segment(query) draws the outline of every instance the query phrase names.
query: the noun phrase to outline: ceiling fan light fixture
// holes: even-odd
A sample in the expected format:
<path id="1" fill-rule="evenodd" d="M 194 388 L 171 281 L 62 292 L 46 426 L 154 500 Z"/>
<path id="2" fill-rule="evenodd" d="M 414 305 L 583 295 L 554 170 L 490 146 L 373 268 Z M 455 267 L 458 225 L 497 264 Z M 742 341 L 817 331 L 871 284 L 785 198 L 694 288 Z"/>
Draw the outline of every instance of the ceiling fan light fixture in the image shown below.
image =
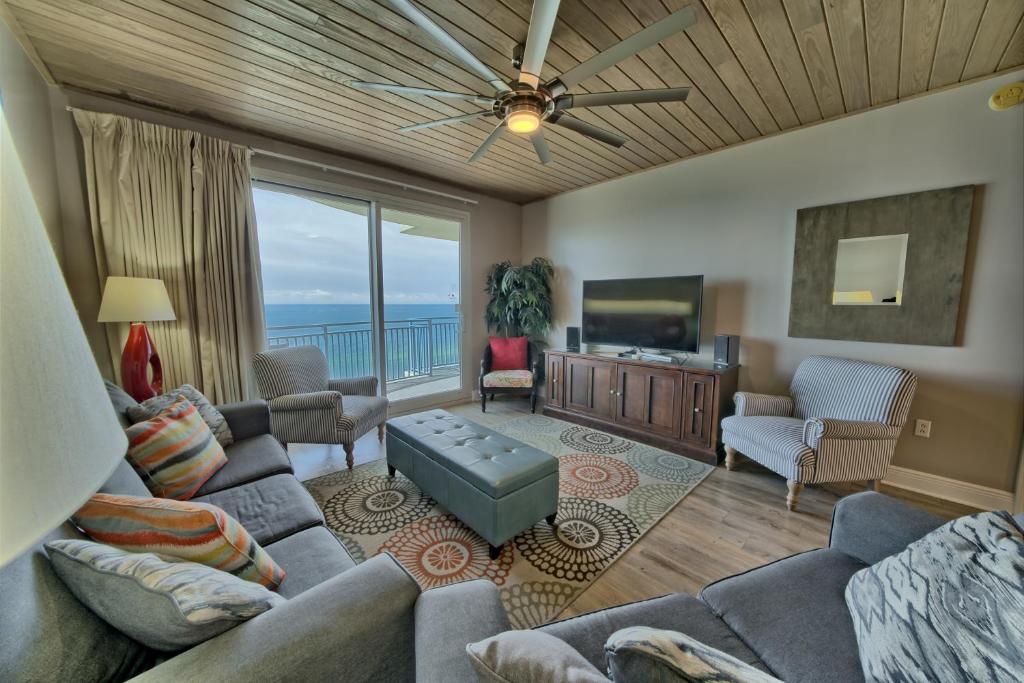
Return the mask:
<path id="1" fill-rule="evenodd" d="M 506 121 L 506 126 L 511 132 L 519 134 L 529 134 L 534 132 L 540 127 L 541 119 L 540 114 L 535 107 L 527 103 L 514 105 L 510 109 Z"/>

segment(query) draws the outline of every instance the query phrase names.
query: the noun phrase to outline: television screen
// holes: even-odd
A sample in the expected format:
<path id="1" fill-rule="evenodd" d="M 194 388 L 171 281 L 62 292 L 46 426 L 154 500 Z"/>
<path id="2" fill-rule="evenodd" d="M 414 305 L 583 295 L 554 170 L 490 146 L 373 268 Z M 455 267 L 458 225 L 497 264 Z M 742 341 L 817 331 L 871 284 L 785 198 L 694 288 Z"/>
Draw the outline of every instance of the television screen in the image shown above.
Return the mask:
<path id="1" fill-rule="evenodd" d="M 699 349 L 699 333 L 703 275 L 670 277 L 583 281 L 583 298 L 582 336 L 585 343 L 616 345 L 697 353 Z"/>

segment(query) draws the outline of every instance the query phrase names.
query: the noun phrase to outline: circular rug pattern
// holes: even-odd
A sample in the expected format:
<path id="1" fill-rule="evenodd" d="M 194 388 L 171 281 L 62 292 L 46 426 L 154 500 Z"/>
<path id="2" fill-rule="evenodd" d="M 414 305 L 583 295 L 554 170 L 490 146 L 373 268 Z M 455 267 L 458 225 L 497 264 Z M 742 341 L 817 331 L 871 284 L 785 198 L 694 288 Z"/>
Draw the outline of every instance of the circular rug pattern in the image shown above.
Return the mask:
<path id="1" fill-rule="evenodd" d="M 625 456 L 628 462 L 637 470 L 658 479 L 666 481 L 688 484 L 697 484 L 705 474 L 709 466 L 685 457 L 657 449 L 646 447 L 639 447 Z"/>
<path id="2" fill-rule="evenodd" d="M 614 454 L 623 453 L 633 448 L 634 444 L 627 440 L 580 426 L 573 426 L 563 431 L 559 437 L 562 443 L 578 451 L 601 454 Z"/>
<path id="3" fill-rule="evenodd" d="M 545 623 L 550 620 L 552 615 L 558 614 L 577 594 L 580 589 L 568 583 L 553 581 L 527 581 L 501 589 L 500 596 L 513 627 L 518 629 L 529 628 Z"/>
<path id="4" fill-rule="evenodd" d="M 591 580 L 634 541 L 640 533 L 635 523 L 623 512 L 596 500 L 573 497 L 562 497 L 559 501 L 556 529 L 547 524 L 538 524 L 514 538 L 516 545 L 523 557 L 536 568 L 556 578 L 583 582 Z"/>
<path id="5" fill-rule="evenodd" d="M 654 523 L 678 502 L 692 488 L 688 485 L 671 483 L 644 485 L 634 490 L 628 499 L 627 508 L 629 516 L 639 525 L 646 526 Z"/>
<path id="6" fill-rule="evenodd" d="M 436 504 L 431 498 L 422 492 L 409 480 L 402 477 L 391 478 L 386 475 L 378 475 L 359 480 L 329 498 L 322 507 L 329 526 L 339 532 L 350 534 L 373 535 L 392 531 L 411 521 L 423 516 Z"/>
<path id="7" fill-rule="evenodd" d="M 609 499 L 626 495 L 638 485 L 638 476 L 634 469 L 621 460 L 601 455 L 582 453 L 559 457 L 559 489 L 564 494 L 588 498 Z"/>
<path id="8" fill-rule="evenodd" d="M 506 543 L 496 561 L 490 561 L 488 543 L 449 513 L 419 519 L 405 526 L 387 539 L 377 551 L 391 553 L 415 579 L 423 590 L 456 582 L 480 578 L 486 578 L 498 585 L 504 584 L 512 565 L 513 551 L 511 544 Z"/>

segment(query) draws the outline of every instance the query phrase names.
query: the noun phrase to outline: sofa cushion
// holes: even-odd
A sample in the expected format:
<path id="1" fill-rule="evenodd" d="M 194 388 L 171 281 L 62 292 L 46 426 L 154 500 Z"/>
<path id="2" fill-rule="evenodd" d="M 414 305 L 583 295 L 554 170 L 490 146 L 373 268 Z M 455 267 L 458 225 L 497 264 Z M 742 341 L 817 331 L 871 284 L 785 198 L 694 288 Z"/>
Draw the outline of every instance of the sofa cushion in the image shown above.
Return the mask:
<path id="1" fill-rule="evenodd" d="M 1024 533 L 1006 512 L 986 512 L 955 519 L 908 546 L 905 550 L 855 574 L 846 589 L 846 603 L 853 618 L 863 671 L 869 681 L 892 681 L 909 679 L 935 681 L 998 681 L 1021 680 L 1024 664 Z"/>
<path id="2" fill-rule="evenodd" d="M 140 476 L 126 459 L 122 459 L 118 464 L 113 473 L 99 489 L 99 493 L 118 495 L 126 495 L 142 497 L 148 497 L 152 495 Z"/>
<path id="3" fill-rule="evenodd" d="M 274 589 L 284 580 L 284 573 L 238 521 L 216 506 L 192 501 L 95 494 L 74 515 L 73 520 L 91 539 L 134 552 L 150 552 L 205 564 Z"/>
<path id="4" fill-rule="evenodd" d="M 196 409 L 187 399 L 181 397 L 155 417 L 129 427 L 126 431 L 128 438 L 128 458 L 153 494 L 160 497 L 187 500 L 219 469 L 228 463 L 222 447 L 214 438 L 213 434 Z"/>
<path id="5" fill-rule="evenodd" d="M 65 524 L 43 538 L 41 542 L 0 569 L 0 593 L 3 597 L 3 625 L 0 629 L 0 681 L 92 681 L 125 680 L 151 667 L 155 660 L 156 654 L 104 622 L 77 599 L 57 575 L 43 547 L 44 542 L 60 539 L 85 539 L 71 524 Z"/>
<path id="6" fill-rule="evenodd" d="M 390 419 L 386 426 L 388 431 L 449 471 L 492 498 L 498 498 L 558 472 L 558 460 L 552 455 L 442 410 L 432 410 Z"/>
<path id="7" fill-rule="evenodd" d="M 192 562 L 169 561 L 151 553 L 128 552 L 108 545 L 82 540 L 56 540 L 45 545 L 55 571 L 76 596 L 95 613 L 122 632 L 156 650 L 174 652 L 202 642 L 270 609 L 285 600 L 262 586 L 208 566 Z"/>
<path id="8" fill-rule="evenodd" d="M 843 595 L 851 576 L 867 565 L 839 551 L 828 549 L 819 549 L 790 557 L 711 584 L 701 591 L 700 597 L 763 661 L 775 675 L 790 683 L 805 681 L 828 682 L 863 681 L 853 624 Z"/>
<path id="9" fill-rule="evenodd" d="M 241 524 L 259 544 L 265 546 L 294 533 L 324 523 L 322 513 L 312 497 L 293 475 L 273 475 L 250 483 L 196 497 L 193 501 L 212 504 L 222 509 Z"/>
<path id="10" fill-rule="evenodd" d="M 200 391 L 190 384 L 184 384 L 174 389 L 149 399 L 135 406 L 129 406 L 127 410 L 128 417 L 135 423 L 151 419 L 171 406 L 179 396 L 183 396 L 195 406 L 202 419 L 206 422 L 218 443 L 224 448 L 234 443 L 234 436 L 224 416 Z"/>
<path id="11" fill-rule="evenodd" d="M 269 545 L 265 549 L 287 574 L 285 580 L 278 589 L 278 593 L 287 598 L 291 598 L 355 566 L 355 562 L 339 541 L 325 526 L 314 526 L 281 539 Z"/>
<path id="12" fill-rule="evenodd" d="M 291 474 L 293 470 L 288 454 L 279 441 L 269 434 L 263 434 L 258 436 L 238 441 L 225 448 L 227 464 L 222 467 L 197 490 L 195 495 L 200 496 L 243 484 L 277 474 Z"/>
<path id="13" fill-rule="evenodd" d="M 666 683 L 683 683 L 701 681 L 741 681 L 745 683 L 783 683 L 777 679 L 723 652 L 677 631 L 650 628 L 645 626 L 633 626 L 617 631 L 610 636 L 605 647 L 609 676 L 616 682 L 660 681 Z"/>
<path id="14" fill-rule="evenodd" d="M 608 679 L 594 666 L 562 640 L 538 631 L 513 631 L 505 632 L 466 646 L 465 650 L 480 683 L 605 683 Z"/>
<path id="15" fill-rule="evenodd" d="M 623 628 L 638 625 L 681 632 L 709 646 L 713 647 L 761 670 L 768 671 L 754 652 L 703 603 L 690 595 L 673 594 L 661 597 L 609 608 L 541 626 L 538 630 L 559 637 L 578 651 L 600 670 L 606 670 L 604 646 L 611 634 Z"/>

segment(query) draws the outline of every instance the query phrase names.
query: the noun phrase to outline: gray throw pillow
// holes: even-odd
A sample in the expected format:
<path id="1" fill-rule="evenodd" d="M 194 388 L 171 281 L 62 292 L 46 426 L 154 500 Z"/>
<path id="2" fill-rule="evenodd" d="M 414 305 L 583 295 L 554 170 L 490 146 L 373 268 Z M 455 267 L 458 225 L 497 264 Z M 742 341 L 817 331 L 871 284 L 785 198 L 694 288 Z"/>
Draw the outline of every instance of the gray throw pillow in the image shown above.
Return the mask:
<path id="1" fill-rule="evenodd" d="M 465 647 L 480 683 L 607 683 L 607 678 L 572 647 L 557 637 L 537 631 L 508 631 Z"/>
<path id="2" fill-rule="evenodd" d="M 606 642 L 605 651 L 611 679 L 617 683 L 678 683 L 782 683 L 779 680 L 715 648 L 706 645 L 682 633 L 640 626 L 621 629 L 612 634 Z"/>
<path id="3" fill-rule="evenodd" d="M 862 668 L 867 682 L 900 680 L 917 681 L 996 681 L 1021 680 L 1024 665 L 1024 532 L 1007 512 L 987 512 L 955 519 L 910 545 L 904 550 L 854 574 L 844 593 L 854 624 Z"/>
<path id="4" fill-rule="evenodd" d="M 184 384 L 177 388 L 133 406 L 128 406 L 126 410 L 128 416 L 134 424 L 154 418 L 162 411 L 170 407 L 176 401 L 178 396 L 183 396 L 195 406 L 201 418 L 206 422 L 218 443 L 224 448 L 234 443 L 234 437 L 224 416 L 200 391 L 190 384 Z"/>
<path id="5" fill-rule="evenodd" d="M 72 540 L 51 541 L 45 545 L 55 572 L 81 602 L 110 625 L 137 641 L 155 650 L 178 651 L 209 639 L 285 601 L 282 597 L 255 583 L 205 565 L 166 558 L 150 553 L 133 553 L 90 541 Z"/>

